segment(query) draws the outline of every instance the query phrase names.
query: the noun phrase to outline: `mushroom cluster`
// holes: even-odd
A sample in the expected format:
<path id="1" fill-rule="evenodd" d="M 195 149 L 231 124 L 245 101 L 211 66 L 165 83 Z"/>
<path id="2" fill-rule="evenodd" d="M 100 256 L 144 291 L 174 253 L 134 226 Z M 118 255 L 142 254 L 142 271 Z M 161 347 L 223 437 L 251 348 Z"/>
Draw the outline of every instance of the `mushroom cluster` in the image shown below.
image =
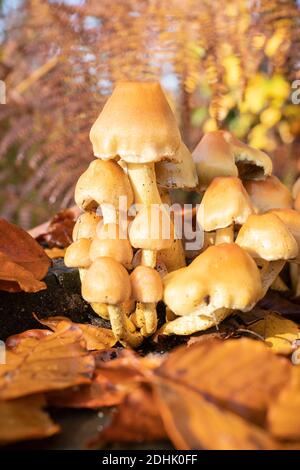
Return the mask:
<path id="1" fill-rule="evenodd" d="M 115 336 L 124 345 L 137 347 L 145 337 L 153 334 L 157 329 L 157 303 L 163 299 L 162 275 L 186 266 L 185 255 L 181 240 L 176 233 L 174 220 L 168 207 L 170 203 L 169 188 L 194 188 L 198 182 L 197 172 L 191 154 L 183 142 L 173 113 L 159 83 L 142 83 L 126 82 L 118 84 L 91 129 L 90 136 L 95 158 L 78 180 L 75 191 L 75 203 L 83 211 L 74 228 L 73 242 L 66 251 L 65 262 L 66 266 L 79 268 L 83 296 L 97 314 L 110 321 Z"/>
<path id="2" fill-rule="evenodd" d="M 78 180 L 75 191 L 75 202 L 83 212 L 77 220 L 73 233 L 73 242 L 66 251 L 65 262 L 67 266 L 78 267 L 82 285 L 82 295 L 98 315 L 110 321 L 115 336 L 122 344 L 135 348 L 146 338 L 157 331 L 157 303 L 163 300 L 166 306 L 166 322 L 160 330 L 162 334 L 189 334 L 215 326 L 235 310 L 248 311 L 262 298 L 270 286 L 280 282 L 278 276 L 286 262 L 298 265 L 300 258 L 298 252 L 300 240 L 300 213 L 293 209 L 293 199 L 287 188 L 272 174 L 272 161 L 266 154 L 239 141 L 227 131 L 210 132 L 204 136 L 192 154 L 183 142 L 173 113 L 159 84 L 126 82 L 118 84 L 91 129 L 90 136 L 95 158 Z M 197 192 L 203 196 L 197 211 L 197 222 L 204 234 L 203 243 L 198 250 L 186 253 L 182 242 L 183 234 L 177 232 L 169 191 L 176 188 Z"/>

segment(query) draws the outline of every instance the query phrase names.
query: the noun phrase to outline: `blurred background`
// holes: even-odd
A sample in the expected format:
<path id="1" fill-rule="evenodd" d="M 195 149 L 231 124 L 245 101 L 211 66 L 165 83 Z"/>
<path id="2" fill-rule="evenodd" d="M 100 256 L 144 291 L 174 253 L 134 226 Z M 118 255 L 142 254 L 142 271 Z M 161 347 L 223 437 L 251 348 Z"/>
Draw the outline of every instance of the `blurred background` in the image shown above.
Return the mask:
<path id="1" fill-rule="evenodd" d="M 293 103 L 292 97 L 294 80 L 300 80 L 300 1 L 291 0 L 121 0 L 0 0 L 0 79 L 6 83 L 6 104 L 0 105 L 0 215 L 27 228 L 47 220 L 59 209 L 72 204 L 74 183 L 93 157 L 88 135 L 91 126 L 116 82 L 121 79 L 137 80 L 152 79 L 160 81 L 176 114 L 185 142 L 192 151 L 205 132 L 219 128 L 229 129 L 241 139 L 268 152 L 273 158 L 276 173 L 290 186 L 300 171 L 300 104 Z"/>

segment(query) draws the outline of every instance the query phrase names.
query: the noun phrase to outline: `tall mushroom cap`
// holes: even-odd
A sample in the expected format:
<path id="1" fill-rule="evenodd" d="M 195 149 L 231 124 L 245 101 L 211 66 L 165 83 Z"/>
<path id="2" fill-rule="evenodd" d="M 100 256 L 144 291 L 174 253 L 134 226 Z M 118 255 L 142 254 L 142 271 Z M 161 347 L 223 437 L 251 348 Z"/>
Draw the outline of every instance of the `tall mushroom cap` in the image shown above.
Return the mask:
<path id="1" fill-rule="evenodd" d="M 250 216 L 240 230 L 236 239 L 236 243 L 246 250 L 253 258 L 260 258 L 268 261 L 285 260 L 290 260 L 296 258 L 298 251 L 298 246 L 295 239 L 282 220 L 276 215 L 272 213 L 267 213 L 265 214 L 255 214 Z"/>
<path id="2" fill-rule="evenodd" d="M 299 252 L 297 257 L 296 259 L 298 263 L 300 260 L 300 214 L 298 211 L 291 209 L 275 209 L 269 212 L 272 213 L 279 217 L 283 223 L 287 226 L 288 229 L 295 239 L 297 243 Z"/>
<path id="3" fill-rule="evenodd" d="M 116 87 L 90 131 L 90 137 L 93 147 L 94 155 L 102 159 L 110 159 L 118 156 L 127 162 L 138 163 L 148 163 L 165 159 L 177 161 L 176 153 L 181 141 L 181 137 L 173 114 L 159 83 L 153 82 L 121 82 Z"/>
<path id="4" fill-rule="evenodd" d="M 158 185 L 165 188 L 170 189 L 178 188 L 191 189 L 196 187 L 198 183 L 198 177 L 196 167 L 192 157 L 192 155 L 184 143 L 182 142 L 180 146 L 178 152 L 181 163 L 167 162 L 161 162 L 157 163 L 155 168 L 157 181 Z"/>
<path id="5" fill-rule="evenodd" d="M 123 265 L 128 268 L 131 266 L 133 255 L 133 251 L 129 241 L 126 239 L 104 239 L 94 238 L 91 244 L 89 254 L 91 261 L 95 261 L 98 257 L 109 257 L 113 258 L 117 261 Z"/>
<path id="6" fill-rule="evenodd" d="M 233 151 L 230 145 L 223 137 L 223 131 L 213 131 L 204 135 L 194 150 L 192 154 L 198 175 L 199 183 L 197 188 L 201 191 L 206 189 L 215 177 L 222 176 L 238 176 L 238 170 L 235 164 Z"/>
<path id="7" fill-rule="evenodd" d="M 174 239 L 174 229 L 168 212 L 160 205 L 154 204 L 151 206 L 145 206 L 138 212 L 129 229 L 129 236 L 131 244 L 134 248 L 141 248 L 145 250 L 156 250 L 154 251 L 170 248 Z"/>
<path id="8" fill-rule="evenodd" d="M 293 202 L 292 195 L 288 189 L 276 176 L 272 175 L 267 178 L 267 179 L 259 181 L 249 180 L 243 182 L 244 186 L 247 191 L 249 195 L 253 205 L 257 212 L 265 212 L 272 209 L 283 208 L 292 208 Z"/>
<path id="9" fill-rule="evenodd" d="M 129 275 L 126 269 L 114 259 L 107 257 L 103 257 L 94 261 L 87 271 L 82 281 L 82 296 L 87 302 L 98 303 L 103 303 L 111 305 L 117 305 L 130 299 L 131 293 L 131 287 Z"/>
<path id="10" fill-rule="evenodd" d="M 85 212 L 79 216 L 74 226 L 72 235 L 73 241 L 75 241 L 81 238 L 94 238 L 96 235 L 98 224 L 102 220 L 100 216 L 93 212 Z"/>
<path id="11" fill-rule="evenodd" d="M 234 155 L 235 162 L 238 168 L 239 176 L 245 179 L 264 180 L 266 177 L 271 175 L 273 170 L 273 166 L 272 161 L 268 155 L 264 152 L 259 149 L 250 146 L 237 139 L 234 135 L 227 131 L 224 131 L 223 134 L 224 138 L 232 147 Z"/>
<path id="12" fill-rule="evenodd" d="M 217 177 L 211 183 L 205 193 L 202 200 L 197 213 L 197 221 L 204 231 L 213 231 L 218 229 L 227 227 L 234 223 L 241 225 L 246 221 L 249 215 L 253 213 L 253 208 L 249 197 L 241 181 L 236 177 Z"/>
<path id="13" fill-rule="evenodd" d="M 91 243 L 91 239 L 84 238 L 80 238 L 71 244 L 67 249 L 64 258 L 65 265 L 68 267 L 86 268 L 90 266 L 91 262 L 89 255 L 89 251 Z"/>
<path id="14" fill-rule="evenodd" d="M 120 166 L 114 161 L 103 161 L 98 159 L 91 162 L 87 170 L 79 178 L 75 188 L 75 202 L 82 210 L 95 210 L 100 204 L 109 204 L 117 208 L 119 207 L 120 196 L 127 197 L 127 204 L 129 208 L 133 202 L 133 194 L 129 179 Z"/>
<path id="15" fill-rule="evenodd" d="M 130 277 L 132 289 L 132 298 L 136 301 L 144 303 L 155 303 L 159 302 L 162 298 L 163 294 L 163 287 L 161 278 L 158 272 L 154 269 L 150 267 L 144 266 L 137 266 L 131 274 Z"/>
<path id="16" fill-rule="evenodd" d="M 202 253 L 187 267 L 169 274 L 163 278 L 164 290 L 164 303 L 177 315 L 187 315 L 199 313 L 199 315 L 210 315 L 215 311 L 222 308 L 237 309 L 244 311 L 251 310 L 261 296 L 262 288 L 259 271 L 253 259 L 242 249 L 237 245 L 233 243 L 212 246 Z"/>

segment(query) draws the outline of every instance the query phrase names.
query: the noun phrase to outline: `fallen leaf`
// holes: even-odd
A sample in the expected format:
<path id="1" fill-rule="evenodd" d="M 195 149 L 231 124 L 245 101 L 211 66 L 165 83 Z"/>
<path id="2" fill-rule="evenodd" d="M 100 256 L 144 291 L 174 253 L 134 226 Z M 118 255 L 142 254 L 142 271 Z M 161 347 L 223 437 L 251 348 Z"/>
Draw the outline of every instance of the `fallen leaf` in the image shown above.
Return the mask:
<path id="1" fill-rule="evenodd" d="M 269 428 L 273 435 L 280 439 L 291 440 L 300 440 L 300 418 L 299 420 L 300 412 L 300 366 L 293 366 L 292 371 L 291 378 L 281 392 L 276 400 L 271 405 L 268 412 L 268 422 Z"/>
<path id="2" fill-rule="evenodd" d="M 54 435 L 60 430 L 59 426 L 54 423 L 49 416 L 43 409 L 46 403 L 42 394 L 13 400 L 0 402 L 0 444 L 3 445 L 10 444 L 22 440 L 40 439 Z"/>
<path id="3" fill-rule="evenodd" d="M 86 342 L 86 347 L 88 351 L 106 349 L 112 348 L 115 345 L 117 341 L 111 329 L 107 328 L 104 328 L 89 324 L 73 323 L 77 327 L 81 329 L 84 338 Z M 71 320 L 69 318 L 61 316 L 50 317 L 46 319 L 40 319 L 35 316 L 36 319 L 42 324 L 48 327 L 52 330 L 55 331 L 60 328 L 60 322 L 66 322 L 72 324 Z"/>
<path id="4" fill-rule="evenodd" d="M 262 429 L 246 421 L 240 417 L 221 407 L 210 401 L 210 396 L 205 397 L 196 391 L 179 383 L 160 378 L 154 386 L 156 402 L 159 408 L 167 434 L 177 449 L 182 450 L 194 450 L 198 449 L 213 450 L 245 450 L 276 449 L 278 446 L 274 440 Z"/>
<path id="5" fill-rule="evenodd" d="M 262 300 L 261 300 L 257 306 L 270 311 L 275 312 L 281 315 L 292 318 L 294 320 L 300 320 L 300 305 L 296 301 L 298 299 L 294 299 L 295 301 L 292 301 L 281 296 L 277 291 L 269 290 Z"/>
<path id="6" fill-rule="evenodd" d="M 6 255 L 0 251 L 0 290 L 4 290 L 10 292 L 15 292 L 21 290 L 28 292 L 37 292 L 46 288 L 46 284 L 36 279 L 31 272 L 26 269 L 22 266 L 15 263 Z"/>
<path id="7" fill-rule="evenodd" d="M 84 385 L 77 387 L 73 387 L 69 389 L 51 394 L 48 398 L 49 403 L 53 406 L 74 408 L 95 408 L 119 405 L 124 399 L 127 394 L 131 392 L 145 380 L 145 372 L 152 370 L 155 364 L 138 357 L 133 351 L 123 349 L 110 350 L 95 354 L 96 365 L 93 379 L 91 385 Z M 107 362 L 107 353 L 112 359 Z"/>
<path id="8" fill-rule="evenodd" d="M 96 438 L 92 440 L 90 444 L 94 444 L 100 442 L 104 445 L 109 443 L 152 442 L 166 440 L 167 436 L 161 417 L 154 403 L 153 395 L 148 386 L 143 386 L 135 389 L 125 397 L 121 404 L 115 412 L 111 424 L 100 433 Z"/>
<path id="9" fill-rule="evenodd" d="M 291 365 L 287 359 L 275 355 L 262 343 L 246 338 L 222 341 L 214 340 L 195 344 L 187 348 L 179 348 L 168 357 L 156 372 L 159 376 L 167 377 L 199 391 L 207 394 L 219 404 L 245 418 L 257 423 L 263 423 L 266 415 L 267 408 L 277 395 L 290 377 Z"/>
<path id="10" fill-rule="evenodd" d="M 260 335 L 265 341 L 267 345 L 271 348 L 273 352 L 280 354 L 287 355 L 291 354 L 295 349 L 296 341 L 300 339 L 300 330 L 298 325 L 294 322 L 288 319 L 282 317 L 272 312 L 268 312 L 263 320 L 260 320 L 249 327 L 250 330 Z"/>
<path id="11" fill-rule="evenodd" d="M 74 211 L 70 209 L 66 209 L 57 213 L 51 220 L 47 228 L 46 232 L 38 235 L 37 240 L 41 243 L 45 243 L 51 248 L 55 247 L 60 248 L 65 248 L 72 243 L 72 234 L 73 228 L 75 224 L 76 215 Z"/>
<path id="12" fill-rule="evenodd" d="M 81 329 L 72 324 L 61 322 L 61 326 L 55 333 L 45 330 L 32 330 L 10 337 L 6 343 L 6 364 L 0 366 L 0 400 L 17 398 L 35 393 L 66 388 L 84 383 L 90 383 L 94 368 L 94 359 L 91 354 L 87 353 Z"/>
<path id="13" fill-rule="evenodd" d="M 21 266 L 31 273 L 38 280 L 43 279 L 47 273 L 50 266 L 50 260 L 40 245 L 25 231 L 19 227 L 10 223 L 3 219 L 0 219 L 0 252 L 4 253 L 12 262 Z"/>

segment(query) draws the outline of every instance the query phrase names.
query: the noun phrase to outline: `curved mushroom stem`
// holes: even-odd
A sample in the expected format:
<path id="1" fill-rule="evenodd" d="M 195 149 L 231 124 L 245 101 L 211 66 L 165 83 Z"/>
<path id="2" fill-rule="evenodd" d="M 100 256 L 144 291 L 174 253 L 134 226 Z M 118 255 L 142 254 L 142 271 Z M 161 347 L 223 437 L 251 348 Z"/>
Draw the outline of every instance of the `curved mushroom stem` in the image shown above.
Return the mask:
<path id="1" fill-rule="evenodd" d="M 285 260 L 268 261 L 262 260 L 261 259 L 256 263 L 262 267 L 260 272 L 263 290 L 263 293 L 262 297 L 265 295 L 269 288 L 277 277 L 283 268 L 285 264 Z"/>
<path id="2" fill-rule="evenodd" d="M 121 306 L 117 305 L 107 305 L 108 309 L 112 330 L 115 336 L 124 346 L 128 346 L 133 348 L 137 348 L 141 344 L 143 337 L 140 333 L 136 332 L 132 332 L 132 323 L 129 324 L 129 320 L 126 315 L 123 311 Z"/>
<path id="3" fill-rule="evenodd" d="M 217 245 L 223 243 L 232 243 L 234 240 L 234 226 L 232 223 L 229 227 L 223 228 L 216 230 L 215 245 Z"/>
<path id="4" fill-rule="evenodd" d="M 137 324 L 140 328 L 143 336 L 147 336 L 152 335 L 156 331 L 157 327 L 157 320 L 156 303 L 143 303 L 137 302 L 136 309 L 136 320 Z"/>

